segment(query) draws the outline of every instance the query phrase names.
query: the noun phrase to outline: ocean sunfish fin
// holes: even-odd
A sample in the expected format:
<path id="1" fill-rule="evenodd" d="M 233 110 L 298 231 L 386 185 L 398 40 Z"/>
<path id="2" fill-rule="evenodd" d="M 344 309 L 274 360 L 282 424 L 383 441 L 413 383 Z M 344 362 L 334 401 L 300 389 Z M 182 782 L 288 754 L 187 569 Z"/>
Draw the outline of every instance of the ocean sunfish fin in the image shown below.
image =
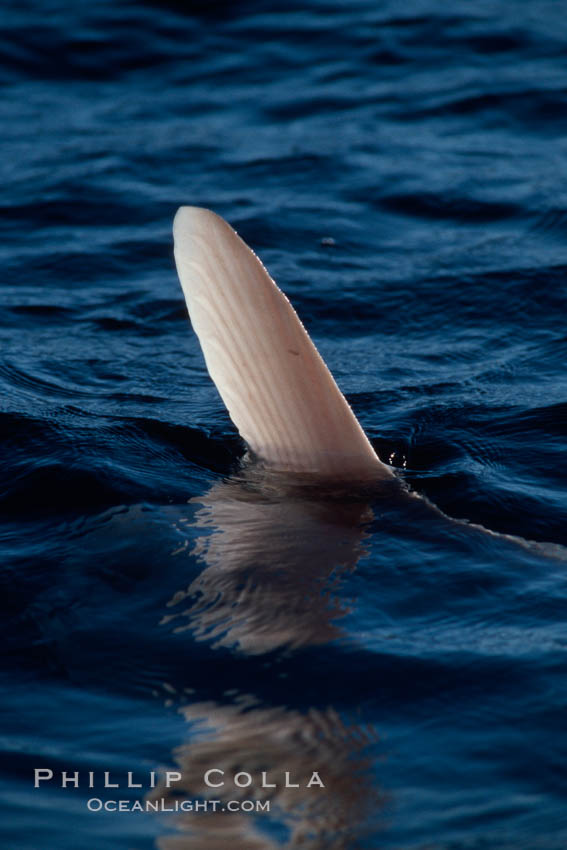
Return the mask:
<path id="1" fill-rule="evenodd" d="M 275 470 L 313 474 L 325 478 L 347 480 L 392 477 L 391 469 L 381 462 L 290 303 L 253 252 L 221 217 L 206 209 L 182 206 L 177 213 L 174 222 L 175 260 L 192 324 L 200 342 L 208 370 L 240 434 L 252 451 L 266 466 Z"/>

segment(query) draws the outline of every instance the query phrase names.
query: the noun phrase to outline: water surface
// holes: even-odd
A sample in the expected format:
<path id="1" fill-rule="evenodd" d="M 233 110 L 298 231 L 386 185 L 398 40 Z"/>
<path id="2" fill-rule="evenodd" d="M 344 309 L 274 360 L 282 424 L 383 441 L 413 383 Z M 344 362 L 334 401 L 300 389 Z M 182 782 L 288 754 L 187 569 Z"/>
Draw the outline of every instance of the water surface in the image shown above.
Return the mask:
<path id="1" fill-rule="evenodd" d="M 567 845 L 565 495 L 567 195 L 563 179 L 567 149 L 566 19 L 560 2 L 354 2 L 204 4 L 48 0 L 3 4 L 0 199 L 4 216 L 0 381 L 3 695 L 4 845 L 9 850 L 252 848 L 300 847 L 315 850 L 563 850 Z M 210 380 L 187 318 L 172 259 L 171 221 L 180 203 L 206 206 L 225 216 L 260 256 L 299 312 L 377 450 L 419 498 L 378 492 L 332 498 L 262 486 L 239 468 L 243 448 Z M 295 773 L 301 790 L 278 788 L 270 815 L 91 813 L 89 789 L 32 788 L 35 766 L 61 771 L 181 771 L 187 798 L 203 797 L 203 768 Z M 119 793 L 131 799 L 170 795 L 162 788 Z M 312 770 L 320 770 L 326 791 L 303 787 Z"/>

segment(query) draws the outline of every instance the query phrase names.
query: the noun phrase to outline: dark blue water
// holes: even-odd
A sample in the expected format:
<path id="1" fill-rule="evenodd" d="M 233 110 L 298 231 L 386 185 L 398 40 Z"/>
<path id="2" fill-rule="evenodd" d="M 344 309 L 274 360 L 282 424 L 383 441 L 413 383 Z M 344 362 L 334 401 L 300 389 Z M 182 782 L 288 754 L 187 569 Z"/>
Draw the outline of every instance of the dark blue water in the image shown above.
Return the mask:
<path id="1" fill-rule="evenodd" d="M 203 4 L 45 1 L 3 3 L 0 189 L 2 212 L 1 483 L 4 823 L 6 850 L 249 848 L 301 847 L 310 850 L 563 850 L 567 845 L 567 552 L 565 483 L 567 254 L 567 22 L 563 3 L 550 0 L 359 2 Z M 179 204 L 205 205 L 224 215 L 261 257 L 294 304 L 383 460 L 391 462 L 420 499 L 381 493 L 334 497 L 262 486 L 238 470 L 243 448 L 210 380 L 186 314 L 172 259 L 171 221 Z M 146 788 L 150 771 L 178 769 L 177 798 L 205 800 L 204 769 L 253 773 L 253 788 L 210 791 L 220 801 L 262 796 L 258 776 L 291 773 L 300 790 L 276 788 L 270 814 L 89 812 L 86 800 L 174 798 L 173 791 Z M 100 789 L 103 770 L 121 779 L 131 770 L 143 790 Z M 54 781 L 33 789 L 33 768 L 53 769 Z M 80 788 L 61 788 L 61 771 L 80 771 Z M 304 788 L 312 770 L 320 771 L 326 789 Z M 95 790 L 85 787 L 89 770 L 96 773 Z"/>

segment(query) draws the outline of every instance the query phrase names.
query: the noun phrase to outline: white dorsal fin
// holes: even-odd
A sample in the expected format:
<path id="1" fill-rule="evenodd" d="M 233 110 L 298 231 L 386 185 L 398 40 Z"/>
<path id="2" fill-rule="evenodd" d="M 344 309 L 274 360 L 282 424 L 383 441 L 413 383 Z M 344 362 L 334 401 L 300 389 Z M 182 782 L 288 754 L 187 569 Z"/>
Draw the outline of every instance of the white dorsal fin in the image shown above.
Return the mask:
<path id="1" fill-rule="evenodd" d="M 275 284 L 258 258 L 225 221 L 209 210 L 183 206 L 177 213 L 174 223 L 175 260 L 193 327 L 199 338 L 208 370 L 238 430 L 255 455 L 270 468 L 345 480 L 391 477 L 391 470 L 379 460 L 362 429 L 287 298 Z"/>

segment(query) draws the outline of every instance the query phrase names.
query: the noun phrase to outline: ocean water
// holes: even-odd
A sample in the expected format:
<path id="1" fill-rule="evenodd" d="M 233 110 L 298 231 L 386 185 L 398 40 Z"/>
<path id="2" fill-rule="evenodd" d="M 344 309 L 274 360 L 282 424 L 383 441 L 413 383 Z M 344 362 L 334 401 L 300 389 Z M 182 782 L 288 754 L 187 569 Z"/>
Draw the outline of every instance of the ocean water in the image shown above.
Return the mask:
<path id="1" fill-rule="evenodd" d="M 357 2 L 217 3 L 6 0 L 2 12 L 0 201 L 3 213 L 0 389 L 1 487 L 3 849 L 10 850 L 150 850 L 307 848 L 313 850 L 564 850 L 567 846 L 567 496 L 565 491 L 567 252 L 567 17 L 558 0 Z M 208 376 L 187 316 L 172 258 L 171 219 L 180 204 L 206 206 L 225 216 L 257 253 L 291 299 L 382 459 L 395 467 L 408 492 L 290 492 L 240 466 L 244 449 Z M 149 812 L 89 810 L 90 801 L 220 801 L 218 810 Z M 270 812 L 221 811 L 230 802 L 270 796 Z M 203 772 L 225 770 L 222 788 L 206 788 Z M 34 789 L 34 769 L 53 770 L 53 780 Z M 254 777 L 250 788 L 235 788 L 231 777 L 240 771 Z M 61 772 L 79 772 L 79 787 L 62 787 Z M 326 788 L 305 786 L 316 770 Z M 165 789 L 164 769 L 181 777 Z M 277 788 L 261 790 L 262 771 Z M 105 770 L 119 789 L 102 787 Z M 128 771 L 142 789 L 125 788 Z"/>

